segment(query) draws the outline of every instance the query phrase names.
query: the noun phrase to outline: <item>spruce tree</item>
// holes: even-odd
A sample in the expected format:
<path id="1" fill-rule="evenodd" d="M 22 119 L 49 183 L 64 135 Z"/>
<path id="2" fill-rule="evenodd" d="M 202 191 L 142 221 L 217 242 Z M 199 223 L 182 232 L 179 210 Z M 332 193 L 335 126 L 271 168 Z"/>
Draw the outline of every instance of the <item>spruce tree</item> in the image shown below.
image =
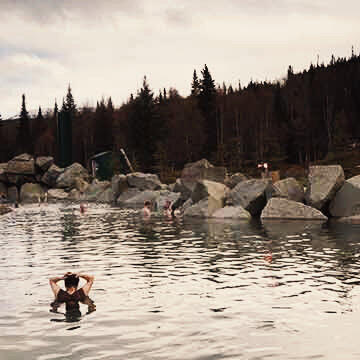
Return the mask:
<path id="1" fill-rule="evenodd" d="M 193 74 L 193 79 L 191 85 L 191 95 L 196 96 L 198 96 L 200 93 L 200 85 L 201 85 L 199 80 L 195 68 Z"/>
<path id="2" fill-rule="evenodd" d="M 69 84 L 67 93 L 65 101 L 63 99 L 63 107 L 62 111 L 64 111 L 68 112 L 73 115 L 76 113 L 76 106 L 72 93 L 71 89 L 70 84 Z"/>
<path id="3" fill-rule="evenodd" d="M 26 108 L 26 104 L 25 95 L 24 93 L 22 96 L 22 103 L 20 115 L 18 132 L 17 139 L 17 143 L 18 149 L 22 152 L 32 153 L 33 151 L 32 143 L 31 138 L 29 121 L 30 121 L 28 112 Z"/>
<path id="4" fill-rule="evenodd" d="M 206 147 L 204 150 L 204 156 L 210 157 L 217 149 L 217 135 L 218 129 L 216 119 L 216 90 L 215 83 L 206 64 L 201 72 L 202 78 L 200 83 L 199 106 L 205 119 L 205 126 L 207 138 Z"/>

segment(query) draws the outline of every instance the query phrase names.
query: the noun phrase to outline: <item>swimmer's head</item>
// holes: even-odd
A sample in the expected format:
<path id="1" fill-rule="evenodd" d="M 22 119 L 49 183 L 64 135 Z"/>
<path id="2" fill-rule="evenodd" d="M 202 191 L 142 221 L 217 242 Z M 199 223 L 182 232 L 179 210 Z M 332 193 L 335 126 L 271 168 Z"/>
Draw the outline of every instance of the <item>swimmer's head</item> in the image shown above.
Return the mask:
<path id="1" fill-rule="evenodd" d="M 150 208 L 151 206 L 151 202 L 148 200 L 147 199 L 144 203 L 144 207 L 146 207 Z"/>
<path id="2" fill-rule="evenodd" d="M 81 203 L 80 206 L 80 212 L 83 213 L 85 212 L 85 208 L 84 204 Z"/>
<path id="3" fill-rule="evenodd" d="M 166 210 L 170 208 L 171 202 L 170 200 L 166 200 L 164 206 L 164 210 Z"/>
<path id="4" fill-rule="evenodd" d="M 72 288 L 77 288 L 77 287 L 79 283 L 79 278 L 74 274 L 69 274 L 71 275 L 67 275 L 64 280 L 65 284 L 65 286 L 67 289 Z"/>

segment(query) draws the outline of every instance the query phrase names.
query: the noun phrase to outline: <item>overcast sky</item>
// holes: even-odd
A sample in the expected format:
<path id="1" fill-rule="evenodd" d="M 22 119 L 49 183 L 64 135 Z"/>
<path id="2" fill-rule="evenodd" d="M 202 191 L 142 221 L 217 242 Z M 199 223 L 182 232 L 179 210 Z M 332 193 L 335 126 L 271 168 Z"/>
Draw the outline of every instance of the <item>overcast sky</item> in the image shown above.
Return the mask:
<path id="1" fill-rule="evenodd" d="M 87 103 L 92 105 L 103 96 L 112 96 L 114 104 L 118 106 L 141 86 L 143 76 L 147 75 L 151 87 L 157 93 L 159 88 L 176 87 L 183 96 L 189 95 L 193 69 L 200 71 L 206 62 L 216 82 L 247 84 L 249 80 L 274 80 L 283 78 L 290 63 L 296 72 L 307 68 L 311 62 L 315 63 L 318 55 L 321 61 L 328 62 L 332 53 L 336 56 L 349 56 L 354 45 L 356 53 L 360 53 L 360 0 L 238 0 L 67 0 L 0 0 L 0 114 L 5 118 L 19 113 L 22 92 L 26 94 L 28 110 L 35 109 L 40 105 L 44 108 L 53 107 L 55 97 L 60 104 L 70 81 L 77 105 Z"/>

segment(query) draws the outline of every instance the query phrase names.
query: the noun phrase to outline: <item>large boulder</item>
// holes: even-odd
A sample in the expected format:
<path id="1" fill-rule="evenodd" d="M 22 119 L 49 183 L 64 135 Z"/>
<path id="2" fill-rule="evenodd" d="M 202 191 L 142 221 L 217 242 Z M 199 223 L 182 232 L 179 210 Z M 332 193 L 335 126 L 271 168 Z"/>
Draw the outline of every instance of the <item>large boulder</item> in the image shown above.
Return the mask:
<path id="1" fill-rule="evenodd" d="M 75 188 L 68 193 L 67 199 L 73 201 L 80 201 L 84 200 L 84 194 L 80 193 L 80 191 Z"/>
<path id="2" fill-rule="evenodd" d="M 305 196 L 306 204 L 316 208 L 323 211 L 327 212 L 329 203 L 333 200 L 338 190 L 341 188 L 345 181 L 344 171 L 340 165 L 331 165 L 329 166 L 311 166 L 309 170 L 308 181 L 309 182 Z"/>
<path id="3" fill-rule="evenodd" d="M 13 210 L 12 208 L 5 204 L 0 204 L 0 215 L 2 215 L 12 212 Z"/>
<path id="4" fill-rule="evenodd" d="M 37 156 L 35 163 L 37 167 L 42 171 L 40 172 L 46 172 L 54 162 L 54 158 L 49 156 L 48 157 L 42 156 L 38 157 Z"/>
<path id="5" fill-rule="evenodd" d="M 194 217 L 207 218 L 211 216 L 215 211 L 216 210 L 210 209 L 209 210 L 210 205 L 209 204 L 209 200 L 206 198 L 201 200 L 195 204 L 189 207 L 184 210 L 184 216 L 187 217 Z"/>
<path id="6" fill-rule="evenodd" d="M 58 177 L 64 172 L 64 168 L 60 168 L 54 164 L 50 166 L 50 167 L 44 175 L 42 176 L 41 181 L 45 184 L 51 187 L 55 187 Z"/>
<path id="7" fill-rule="evenodd" d="M 42 188 L 40 184 L 29 183 L 25 183 L 27 184 L 22 185 L 20 192 L 20 199 L 22 203 L 36 203 L 40 200 L 43 200 L 45 197 L 45 192 L 43 188 Z"/>
<path id="8" fill-rule="evenodd" d="M 317 209 L 314 208 L 295 201 L 289 200 L 282 198 L 271 198 L 263 210 L 261 214 L 261 219 L 288 219 L 317 220 L 327 220 L 327 217 Z"/>
<path id="9" fill-rule="evenodd" d="M 243 208 L 240 206 L 226 206 L 223 208 L 219 209 L 212 214 L 213 219 L 214 218 L 221 219 L 242 219 L 247 220 L 251 219 L 251 214 Z"/>
<path id="10" fill-rule="evenodd" d="M 119 204 L 123 204 L 123 203 L 131 198 L 136 196 L 140 194 L 141 192 L 139 189 L 135 188 L 129 188 L 129 189 L 120 194 L 120 195 L 117 199 L 117 203 Z"/>
<path id="11" fill-rule="evenodd" d="M 179 199 L 180 195 L 181 194 L 172 192 L 165 190 L 167 191 L 160 191 L 160 196 L 156 198 L 155 206 L 156 210 L 161 211 L 164 207 L 167 201 L 169 201 L 172 203 Z"/>
<path id="12" fill-rule="evenodd" d="M 157 175 L 155 174 L 147 174 L 138 172 L 134 172 L 127 175 L 127 181 L 130 187 L 134 187 L 142 191 L 145 190 L 156 190 L 161 189 L 161 183 Z"/>
<path id="13" fill-rule="evenodd" d="M 151 201 L 153 204 L 160 195 L 160 191 L 146 190 L 122 202 L 124 203 L 124 204 L 133 206 L 138 205 L 143 205 L 145 201 Z"/>
<path id="14" fill-rule="evenodd" d="M 8 182 L 8 179 L 6 174 L 7 168 L 7 163 L 0 163 L 0 182 L 4 182 L 4 183 Z"/>
<path id="15" fill-rule="evenodd" d="M 75 187 L 75 183 L 77 178 L 81 178 L 85 181 L 89 179 L 89 175 L 87 171 L 81 164 L 77 163 L 74 163 L 66 168 L 65 168 L 64 172 L 59 175 L 56 181 L 56 187 L 59 188 L 73 188 Z"/>
<path id="16" fill-rule="evenodd" d="M 6 169 L 7 174 L 11 174 L 30 175 L 35 175 L 35 163 L 34 159 L 31 155 L 27 154 L 23 154 L 15 157 L 7 163 L 7 171 Z"/>
<path id="17" fill-rule="evenodd" d="M 226 195 L 229 190 L 224 184 L 206 180 L 201 180 L 197 182 L 197 183 L 191 196 L 192 201 L 196 206 L 196 203 L 206 198 L 208 207 L 206 211 L 210 217 L 217 209 L 223 208 Z"/>
<path id="18" fill-rule="evenodd" d="M 227 172 L 225 167 L 216 167 L 212 165 L 207 159 L 202 159 L 196 162 L 186 164 L 183 170 L 182 169 L 181 179 L 183 182 L 193 184 L 200 180 L 206 180 L 223 183 L 225 182 Z"/>
<path id="19" fill-rule="evenodd" d="M 126 175 L 121 174 L 117 174 L 112 177 L 111 182 L 112 189 L 115 199 L 117 199 L 121 193 L 122 193 L 128 189 L 128 186 L 127 179 Z"/>
<path id="20" fill-rule="evenodd" d="M 99 201 L 101 194 L 106 190 L 110 188 L 111 190 L 111 183 L 108 181 L 99 181 L 95 179 L 86 189 L 84 193 L 84 199 L 88 201 Z"/>
<path id="21" fill-rule="evenodd" d="M 334 198 L 330 204 L 329 209 L 330 214 L 335 217 L 347 217 L 356 215 L 360 215 L 360 175 L 347 179 L 341 188 L 337 193 Z"/>
<path id="22" fill-rule="evenodd" d="M 110 203 L 114 202 L 115 199 L 113 191 L 111 187 L 109 187 L 106 189 L 101 193 L 99 195 L 96 200 L 97 202 L 104 203 Z"/>
<path id="23" fill-rule="evenodd" d="M 0 197 L 3 198 L 3 197 L 7 198 L 8 192 L 7 186 L 4 183 L 0 182 Z"/>
<path id="24" fill-rule="evenodd" d="M 76 178 L 75 181 L 75 187 L 80 193 L 84 193 L 87 189 L 89 187 L 89 183 L 87 182 L 82 178 Z"/>
<path id="25" fill-rule="evenodd" d="M 304 202 L 304 196 L 305 196 L 303 188 L 296 180 L 295 178 L 287 178 L 282 180 L 281 180 L 274 183 L 270 191 L 266 194 L 268 198 L 277 197 L 283 198 L 299 202 Z"/>
<path id="26" fill-rule="evenodd" d="M 18 190 L 16 186 L 12 186 L 8 188 L 8 200 L 14 203 L 18 202 L 19 200 L 19 195 Z"/>
<path id="27" fill-rule="evenodd" d="M 266 205 L 266 193 L 271 191 L 271 181 L 263 179 L 252 179 L 250 180 L 242 181 L 231 190 L 228 194 L 226 200 L 226 205 L 241 206 L 246 210 L 253 216 L 258 216 Z"/>
<path id="28" fill-rule="evenodd" d="M 47 193 L 49 203 L 50 202 L 52 202 L 59 201 L 67 199 L 69 194 L 62 189 L 49 189 Z"/>
<path id="29" fill-rule="evenodd" d="M 232 189 L 239 183 L 243 181 L 249 180 L 248 179 L 244 174 L 240 173 L 236 173 L 230 176 L 231 177 L 226 178 L 225 183 L 225 185 Z"/>

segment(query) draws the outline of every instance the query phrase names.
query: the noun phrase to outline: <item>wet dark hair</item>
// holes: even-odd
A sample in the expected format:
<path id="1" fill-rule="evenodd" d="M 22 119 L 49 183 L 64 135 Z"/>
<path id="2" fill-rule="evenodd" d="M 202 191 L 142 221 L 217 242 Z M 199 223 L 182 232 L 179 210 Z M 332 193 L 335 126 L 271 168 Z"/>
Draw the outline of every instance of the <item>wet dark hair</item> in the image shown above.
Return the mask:
<path id="1" fill-rule="evenodd" d="M 77 275 L 72 274 L 67 276 L 66 276 L 64 280 L 66 288 L 77 287 L 79 282 L 79 278 L 75 276 Z"/>
<path id="2" fill-rule="evenodd" d="M 151 204 L 152 203 L 148 200 L 144 202 L 145 207 L 146 206 L 150 206 Z"/>

